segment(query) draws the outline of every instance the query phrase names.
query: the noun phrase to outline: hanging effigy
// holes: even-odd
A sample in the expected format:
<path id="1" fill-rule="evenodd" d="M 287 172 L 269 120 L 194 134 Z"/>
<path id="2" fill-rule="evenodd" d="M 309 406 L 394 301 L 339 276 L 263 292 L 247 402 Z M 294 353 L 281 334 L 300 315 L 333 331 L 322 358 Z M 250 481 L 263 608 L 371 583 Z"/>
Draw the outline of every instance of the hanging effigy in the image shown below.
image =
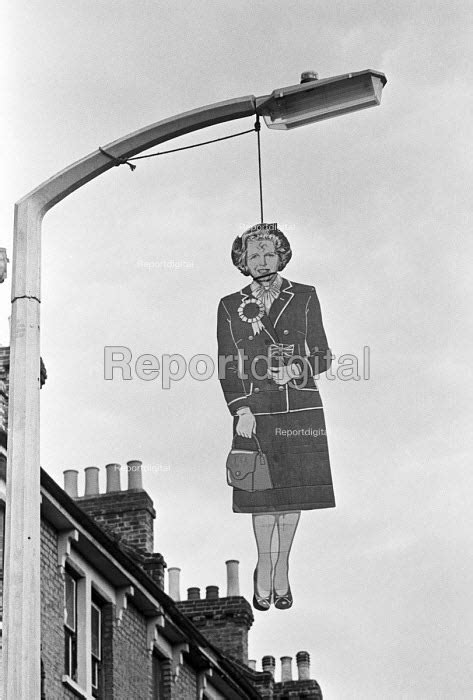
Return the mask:
<path id="1" fill-rule="evenodd" d="M 291 608 L 293 601 L 289 580 L 289 555 L 302 510 L 335 507 L 323 409 L 316 378 L 330 367 L 331 356 L 323 326 L 319 302 L 314 287 L 290 281 L 279 274 L 290 261 L 292 253 L 288 239 L 275 224 L 260 223 L 254 226 L 235 239 L 231 253 L 233 264 L 245 275 L 253 278 L 250 285 L 220 300 L 217 327 L 220 380 L 227 405 L 233 417 L 233 441 L 227 464 L 228 483 L 233 487 L 233 512 L 251 513 L 258 556 L 254 577 L 254 608 L 267 611 L 273 603 L 277 609 Z"/>

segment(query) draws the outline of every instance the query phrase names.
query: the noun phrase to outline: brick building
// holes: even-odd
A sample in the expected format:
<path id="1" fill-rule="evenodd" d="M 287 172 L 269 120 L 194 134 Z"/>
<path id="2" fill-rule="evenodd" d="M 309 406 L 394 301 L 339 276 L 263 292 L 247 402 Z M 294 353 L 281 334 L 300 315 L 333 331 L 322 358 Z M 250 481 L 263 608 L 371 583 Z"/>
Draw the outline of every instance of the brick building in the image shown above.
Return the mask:
<path id="1" fill-rule="evenodd" d="M 227 561 L 227 595 L 220 598 L 217 586 L 207 586 L 205 598 L 201 598 L 199 589 L 190 587 L 186 600 L 180 600 L 178 569 L 168 571 L 168 593 L 164 591 L 166 565 L 162 555 L 154 551 L 153 525 L 156 515 L 152 501 L 142 484 L 141 461 L 127 462 L 128 486 L 122 490 L 120 478 L 123 471 L 118 464 L 106 465 L 106 492 L 99 493 L 99 468 L 85 468 L 85 495 L 78 494 L 78 472 L 70 469 L 64 473 L 64 488 L 60 487 L 45 471 L 41 470 L 41 659 L 42 697 L 48 700 L 101 698 L 105 700 L 220 700 L 269 698 L 275 700 L 321 700 L 322 694 L 316 681 L 310 678 L 308 652 L 297 653 L 298 680 L 292 680 L 291 659 L 285 656 L 281 661 L 281 681 L 275 679 L 275 659 L 269 655 L 263 658 L 261 671 L 256 671 L 256 663 L 248 660 L 248 633 L 254 620 L 251 605 L 239 593 L 237 561 Z M 0 420 L 0 545 L 3 553 L 5 483 L 6 423 Z M 0 416 L 5 417 L 8 392 L 8 352 L 0 348 Z"/>

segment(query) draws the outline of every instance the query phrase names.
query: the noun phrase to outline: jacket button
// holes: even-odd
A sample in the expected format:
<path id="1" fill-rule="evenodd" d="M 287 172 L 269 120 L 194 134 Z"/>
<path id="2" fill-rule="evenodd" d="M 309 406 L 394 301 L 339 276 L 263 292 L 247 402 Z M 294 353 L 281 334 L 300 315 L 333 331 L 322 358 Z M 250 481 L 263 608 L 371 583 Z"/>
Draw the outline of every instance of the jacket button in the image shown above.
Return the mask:
<path id="1" fill-rule="evenodd" d="M 283 332 L 284 335 L 288 335 L 289 333 L 289 332 L 286 328 Z"/>
<path id="2" fill-rule="evenodd" d="M 279 391 L 284 391 L 284 386 L 279 386 L 278 389 L 279 387 Z"/>
<path id="3" fill-rule="evenodd" d="M 260 390 L 257 386 L 254 390 L 254 393 L 258 393 Z"/>
<path id="4" fill-rule="evenodd" d="M 253 340 L 253 336 L 251 335 L 249 336 L 248 337 L 249 340 Z"/>

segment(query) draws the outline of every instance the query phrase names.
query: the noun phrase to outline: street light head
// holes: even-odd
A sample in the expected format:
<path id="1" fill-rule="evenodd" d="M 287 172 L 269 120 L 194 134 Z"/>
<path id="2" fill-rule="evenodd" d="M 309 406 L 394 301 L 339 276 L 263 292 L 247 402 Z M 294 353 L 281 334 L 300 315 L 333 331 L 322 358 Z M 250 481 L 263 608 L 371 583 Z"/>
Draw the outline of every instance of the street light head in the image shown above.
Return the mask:
<path id="1" fill-rule="evenodd" d="M 267 127 L 275 129 L 290 129 L 380 104 L 382 90 L 387 81 L 385 74 L 371 70 L 366 70 L 360 72 L 347 74 L 319 80 L 316 73 L 307 71 L 301 75 L 301 84 L 274 90 L 270 96 L 261 99 L 257 106 L 257 113 L 263 116 Z"/>

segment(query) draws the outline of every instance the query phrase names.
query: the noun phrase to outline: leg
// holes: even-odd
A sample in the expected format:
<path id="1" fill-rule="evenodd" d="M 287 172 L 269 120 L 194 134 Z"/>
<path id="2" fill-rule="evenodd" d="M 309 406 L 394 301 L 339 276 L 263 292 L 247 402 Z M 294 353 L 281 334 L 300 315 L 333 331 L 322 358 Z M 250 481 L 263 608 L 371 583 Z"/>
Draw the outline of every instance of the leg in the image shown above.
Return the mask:
<path id="1" fill-rule="evenodd" d="M 276 515 L 272 513 L 264 513 L 262 514 L 253 514 L 253 528 L 257 545 L 258 561 L 255 573 L 255 594 L 259 597 L 269 598 L 271 593 L 272 564 L 271 559 L 271 543 L 275 529 L 276 521 Z"/>
<path id="2" fill-rule="evenodd" d="M 292 511 L 290 512 L 284 512 L 277 514 L 277 529 L 279 540 L 279 544 L 278 557 L 274 569 L 273 588 L 276 596 L 285 596 L 290 591 L 288 576 L 289 560 L 289 556 L 300 516 L 300 511 Z M 289 605 L 284 607 L 291 607 Z"/>

